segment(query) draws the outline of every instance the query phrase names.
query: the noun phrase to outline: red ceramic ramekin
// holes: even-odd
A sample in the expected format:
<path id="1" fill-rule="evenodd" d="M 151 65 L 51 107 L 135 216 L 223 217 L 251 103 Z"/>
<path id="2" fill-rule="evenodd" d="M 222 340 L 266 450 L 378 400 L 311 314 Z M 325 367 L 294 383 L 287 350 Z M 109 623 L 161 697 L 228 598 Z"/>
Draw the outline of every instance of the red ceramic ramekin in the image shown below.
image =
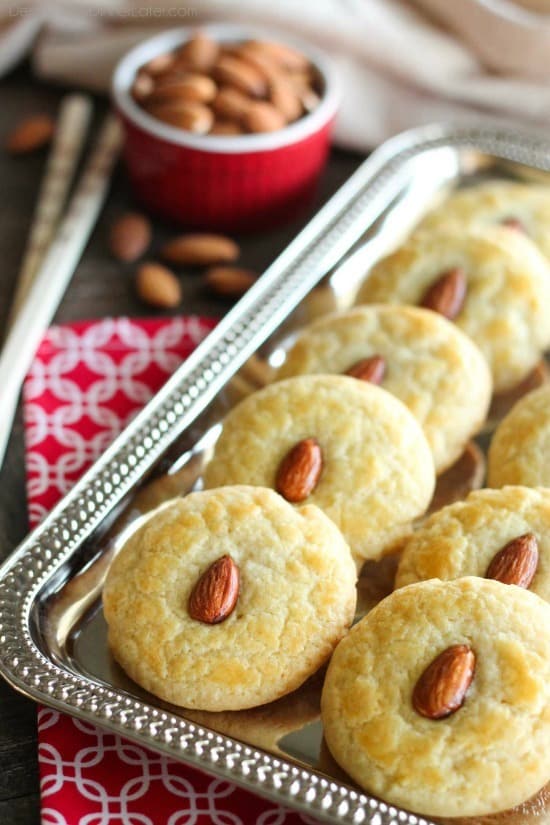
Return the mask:
<path id="1" fill-rule="evenodd" d="M 327 61 L 308 46 L 288 42 L 308 56 L 320 73 L 322 85 L 322 99 L 317 109 L 277 132 L 236 136 L 196 135 L 164 123 L 152 117 L 134 102 L 130 90 L 137 70 L 154 56 L 181 46 L 193 33 L 192 29 L 180 28 L 165 32 L 142 43 L 128 53 L 119 63 L 113 76 L 113 98 L 125 131 L 123 154 L 134 194 L 148 209 L 186 226 L 205 229 L 248 230 L 280 222 L 293 214 L 310 195 L 327 159 L 331 130 L 337 107 L 337 94 Z M 252 38 L 262 38 L 262 33 L 230 25 L 213 25 L 204 28 L 215 40 L 226 42 L 239 42 Z"/>

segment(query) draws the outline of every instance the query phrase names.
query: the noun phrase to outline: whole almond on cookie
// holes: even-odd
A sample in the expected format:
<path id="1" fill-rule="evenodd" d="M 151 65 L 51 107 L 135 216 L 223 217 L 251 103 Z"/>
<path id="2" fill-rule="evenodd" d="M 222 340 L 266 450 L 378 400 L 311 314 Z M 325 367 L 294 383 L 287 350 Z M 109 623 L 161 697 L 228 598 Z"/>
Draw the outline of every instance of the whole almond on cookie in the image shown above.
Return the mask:
<path id="1" fill-rule="evenodd" d="M 467 284 L 466 275 L 463 269 L 457 267 L 444 272 L 429 288 L 424 295 L 420 305 L 437 312 L 450 320 L 456 318 L 463 306 L 466 294 Z"/>
<path id="2" fill-rule="evenodd" d="M 130 212 L 124 214 L 117 219 L 111 228 L 109 242 L 110 249 L 114 257 L 121 261 L 132 262 L 136 260 L 146 251 L 150 244 L 152 233 L 150 222 L 143 214 Z"/>
<path id="3" fill-rule="evenodd" d="M 527 533 L 517 537 L 506 544 L 493 558 L 484 576 L 508 584 L 513 584 L 528 590 L 536 573 L 539 557 L 537 537 L 532 533 Z"/>
<path id="4" fill-rule="evenodd" d="M 208 269 L 204 276 L 204 283 L 206 287 L 216 294 L 225 297 L 240 297 L 254 284 L 257 279 L 257 274 L 250 270 L 241 267 L 225 266 L 216 266 Z"/>
<path id="5" fill-rule="evenodd" d="M 424 671 L 416 683 L 412 697 L 412 704 L 417 713 L 429 719 L 436 720 L 447 717 L 461 708 L 465 700 L 467 692 L 474 678 L 476 659 L 474 651 L 468 645 L 459 644 L 449 647 L 439 654 Z"/>
<path id="6" fill-rule="evenodd" d="M 233 560 L 230 555 L 224 555 L 208 567 L 196 583 L 189 598 L 188 607 L 189 614 L 193 619 L 208 624 L 217 624 L 228 618 L 235 608 L 239 596 L 240 580 L 239 568 Z"/>
<path id="7" fill-rule="evenodd" d="M 237 259 L 240 253 L 239 246 L 231 239 L 222 235 L 196 233 L 180 236 L 165 244 L 161 251 L 162 258 L 170 262 L 181 265 L 203 265 L 207 266 L 218 263 L 230 263 Z"/>
<path id="8" fill-rule="evenodd" d="M 181 304 L 182 294 L 181 285 L 174 273 L 158 263 L 151 262 L 141 265 L 136 274 L 135 286 L 137 294 L 142 301 L 152 306 L 160 308 L 173 308 Z"/>
<path id="9" fill-rule="evenodd" d="M 316 439 L 308 438 L 299 442 L 291 448 L 280 463 L 277 473 L 275 486 L 277 491 L 288 501 L 295 503 L 303 501 L 313 492 L 317 485 L 322 471 L 323 462 L 321 449 Z"/>
<path id="10" fill-rule="evenodd" d="M 346 375 L 378 385 L 383 381 L 386 369 L 386 363 L 384 358 L 377 354 L 370 357 L 362 359 L 354 364 L 346 371 Z"/>
<path id="11" fill-rule="evenodd" d="M 528 235 L 525 225 L 517 218 L 513 217 L 509 217 L 500 221 L 500 225 L 514 230 L 522 233 Z"/>
<path id="12" fill-rule="evenodd" d="M 50 142 L 55 130 L 55 121 L 48 115 L 36 115 L 27 118 L 18 124 L 15 128 L 9 135 L 6 142 L 6 148 L 8 152 L 14 155 L 22 155 L 32 152 L 41 148 Z"/>

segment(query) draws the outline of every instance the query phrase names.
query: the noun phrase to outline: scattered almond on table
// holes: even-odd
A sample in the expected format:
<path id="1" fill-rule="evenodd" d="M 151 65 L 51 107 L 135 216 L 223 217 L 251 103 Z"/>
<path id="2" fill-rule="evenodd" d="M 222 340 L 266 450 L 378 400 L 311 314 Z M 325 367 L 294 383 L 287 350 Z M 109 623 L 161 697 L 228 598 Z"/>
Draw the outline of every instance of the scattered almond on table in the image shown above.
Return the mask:
<path id="1" fill-rule="evenodd" d="M 41 114 L 28 117 L 19 123 L 8 136 L 5 146 L 7 151 L 14 155 L 22 155 L 33 152 L 47 145 L 52 139 L 55 129 L 55 122 L 53 118 L 45 114 Z"/>
<path id="2" fill-rule="evenodd" d="M 224 235 L 205 233 L 188 233 L 176 237 L 161 246 L 160 257 L 171 265 L 195 268 L 205 268 L 202 283 L 207 290 L 220 297 L 237 299 L 244 294 L 257 279 L 257 273 L 244 267 L 233 265 L 240 255 L 240 247 L 233 239 Z M 182 286 L 176 274 L 161 263 L 151 261 L 143 263 L 138 269 L 135 278 L 135 289 L 139 299 L 151 306 L 165 309 L 177 307 L 182 301 Z M 127 212 L 118 217 L 110 229 L 109 246 L 114 257 L 121 262 L 134 262 L 144 254 L 151 244 L 152 228 L 148 218 L 138 212 Z"/>
<path id="3" fill-rule="evenodd" d="M 320 101 L 319 79 L 316 70 L 304 54 L 284 44 L 255 40 L 238 43 L 217 43 L 204 32 L 199 32 L 179 49 L 156 56 L 138 70 L 132 88 L 133 99 L 152 116 L 168 124 L 196 134 L 231 135 L 277 131 L 315 109 Z"/>
<path id="4" fill-rule="evenodd" d="M 155 307 L 167 309 L 177 307 L 182 301 L 182 291 L 180 282 L 173 272 L 160 264 L 153 262 L 149 262 L 141 265 L 138 269 L 136 275 L 135 285 L 138 296 L 143 302 Z"/>
<path id="5" fill-rule="evenodd" d="M 219 263 L 231 263 L 239 257 L 240 249 L 237 243 L 230 238 L 222 235 L 199 233 L 182 235 L 165 244 L 161 250 L 161 258 L 173 264 L 193 266 L 207 266 Z"/>
<path id="6" fill-rule="evenodd" d="M 225 297 L 236 298 L 242 296 L 254 283 L 257 279 L 257 274 L 249 269 L 233 266 L 216 266 L 208 269 L 205 273 L 203 279 L 204 285 L 211 291 L 217 295 Z"/>
<path id="7" fill-rule="evenodd" d="M 141 213 L 129 212 L 120 216 L 111 227 L 109 242 L 110 249 L 115 259 L 125 262 L 134 262 L 144 254 L 151 243 L 152 233 L 150 221 Z"/>

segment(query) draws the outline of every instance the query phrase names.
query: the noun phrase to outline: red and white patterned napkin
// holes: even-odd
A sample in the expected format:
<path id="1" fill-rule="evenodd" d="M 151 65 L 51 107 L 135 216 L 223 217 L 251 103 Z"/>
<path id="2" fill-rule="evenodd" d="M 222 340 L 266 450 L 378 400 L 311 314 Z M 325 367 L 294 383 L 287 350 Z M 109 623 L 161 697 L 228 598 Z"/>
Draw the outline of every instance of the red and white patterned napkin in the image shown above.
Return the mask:
<path id="1" fill-rule="evenodd" d="M 33 527 L 72 485 L 216 323 L 212 319 L 186 318 L 140 321 L 118 318 L 51 328 L 40 348 L 24 387 L 25 421 L 30 518 Z M 38 713 L 38 752 L 41 781 L 42 825 L 250 825 L 295 825 L 317 821 L 286 810 L 224 781 L 156 754 L 96 727 L 43 707 Z"/>

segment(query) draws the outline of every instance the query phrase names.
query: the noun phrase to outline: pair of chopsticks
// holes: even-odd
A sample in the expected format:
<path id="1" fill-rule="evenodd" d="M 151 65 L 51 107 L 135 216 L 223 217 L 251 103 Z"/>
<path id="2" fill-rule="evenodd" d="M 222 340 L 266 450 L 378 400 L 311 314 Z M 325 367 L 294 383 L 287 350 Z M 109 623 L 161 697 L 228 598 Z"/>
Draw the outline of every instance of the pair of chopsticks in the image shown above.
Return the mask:
<path id="1" fill-rule="evenodd" d="M 111 173 L 121 143 L 119 123 L 109 114 L 105 120 L 63 217 L 62 212 L 74 173 L 83 148 L 91 116 L 92 107 L 89 98 L 81 95 L 69 95 L 63 102 L 20 273 L 8 325 L 8 331 L 0 356 L 0 469 L 3 462 L 16 411 L 21 386 L 44 333 L 55 314 L 88 240 L 106 195 Z"/>

